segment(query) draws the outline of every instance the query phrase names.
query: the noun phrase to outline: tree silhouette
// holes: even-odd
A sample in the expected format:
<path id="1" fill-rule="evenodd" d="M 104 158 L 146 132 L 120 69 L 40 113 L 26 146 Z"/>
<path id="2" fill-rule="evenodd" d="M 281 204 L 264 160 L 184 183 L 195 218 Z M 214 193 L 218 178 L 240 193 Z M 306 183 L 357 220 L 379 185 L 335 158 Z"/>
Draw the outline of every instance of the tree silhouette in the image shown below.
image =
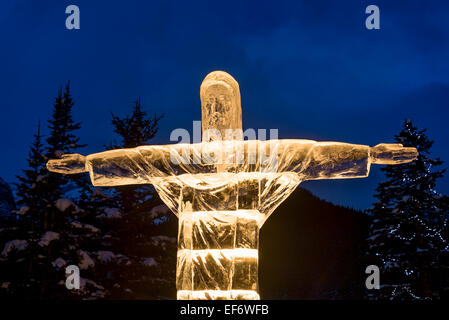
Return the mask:
<path id="1" fill-rule="evenodd" d="M 418 130 L 410 120 L 406 120 L 400 133 L 394 139 L 405 146 L 416 147 L 420 154 L 416 161 L 395 166 L 387 166 L 381 169 L 385 174 L 387 180 L 379 184 L 376 195 L 377 201 L 369 211 L 373 218 L 367 243 L 368 247 L 367 253 L 380 268 L 381 280 L 381 290 L 369 290 L 368 297 L 374 299 L 410 299 L 439 298 L 445 285 L 440 282 L 448 277 L 443 274 L 442 262 L 448 250 L 448 198 L 436 192 L 435 188 L 437 180 L 443 176 L 445 170 L 435 170 L 443 162 L 437 158 L 430 158 L 430 150 L 433 143 L 425 134 L 426 130 Z"/>
<path id="2" fill-rule="evenodd" d="M 116 291 L 116 298 L 173 298 L 175 294 L 175 274 L 174 267 L 176 263 L 176 223 L 173 215 L 161 201 L 152 185 L 131 185 L 116 187 L 115 199 L 122 214 L 120 222 L 115 231 L 115 246 L 116 250 L 129 258 L 130 263 L 117 270 L 122 278 L 121 287 L 126 289 L 125 293 L 123 289 Z M 151 117 L 143 109 L 139 97 L 134 105 L 131 114 L 121 118 L 112 113 L 112 123 L 115 131 L 119 136 L 121 140 L 120 144 L 111 145 L 111 148 L 127 148 L 145 145 L 155 136 L 158 130 L 158 123 L 162 117 L 155 114 Z"/>

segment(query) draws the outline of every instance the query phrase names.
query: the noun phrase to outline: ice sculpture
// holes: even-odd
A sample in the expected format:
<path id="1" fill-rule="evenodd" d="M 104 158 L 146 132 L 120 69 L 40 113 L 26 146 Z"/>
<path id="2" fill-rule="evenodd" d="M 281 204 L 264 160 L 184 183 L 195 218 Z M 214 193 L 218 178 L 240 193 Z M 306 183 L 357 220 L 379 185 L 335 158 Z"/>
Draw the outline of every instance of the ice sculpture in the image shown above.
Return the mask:
<path id="1" fill-rule="evenodd" d="M 318 142 L 310 140 L 243 140 L 239 85 L 231 76 L 221 70 L 209 74 L 203 81 L 200 91 L 202 110 L 202 143 L 145 146 L 129 149 L 113 150 L 84 156 L 77 154 L 63 155 L 61 159 L 51 160 L 47 163 L 48 170 L 65 174 L 72 174 L 88 171 L 94 186 L 115 186 L 131 184 L 153 184 L 161 198 L 179 219 L 176 283 L 178 299 L 259 299 L 258 288 L 258 244 L 259 230 L 276 207 L 303 181 L 313 179 L 334 179 L 359 178 L 368 176 L 371 164 L 399 164 L 414 160 L 418 154 L 415 148 L 405 148 L 399 144 L 380 144 L 374 147 L 336 142 Z"/>

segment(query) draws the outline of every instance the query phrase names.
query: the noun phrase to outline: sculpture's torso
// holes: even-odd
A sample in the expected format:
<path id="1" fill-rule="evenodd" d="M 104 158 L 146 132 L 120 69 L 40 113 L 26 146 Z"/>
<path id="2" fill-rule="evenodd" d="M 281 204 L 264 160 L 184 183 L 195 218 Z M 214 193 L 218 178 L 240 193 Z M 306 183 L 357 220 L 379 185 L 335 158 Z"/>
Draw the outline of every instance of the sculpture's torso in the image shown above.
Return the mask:
<path id="1" fill-rule="evenodd" d="M 269 215 L 294 189 L 300 182 L 297 174 L 279 173 L 242 173 L 238 174 L 224 172 L 212 174 L 183 175 L 161 179 L 155 186 L 164 201 L 174 204 L 179 217 L 177 271 L 177 299 L 259 299 L 258 290 L 258 245 L 259 229 Z"/>

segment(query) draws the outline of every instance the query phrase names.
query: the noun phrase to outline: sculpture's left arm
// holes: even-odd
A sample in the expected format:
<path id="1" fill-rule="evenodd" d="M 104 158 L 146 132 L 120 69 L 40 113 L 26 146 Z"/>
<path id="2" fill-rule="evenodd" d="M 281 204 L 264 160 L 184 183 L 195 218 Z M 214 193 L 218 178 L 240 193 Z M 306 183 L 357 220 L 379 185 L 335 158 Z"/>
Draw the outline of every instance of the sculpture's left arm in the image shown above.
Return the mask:
<path id="1" fill-rule="evenodd" d="M 150 184 L 157 183 L 158 180 L 167 176 L 174 176 L 186 173 L 196 172 L 198 166 L 193 163 L 193 156 L 198 154 L 198 144 L 194 145 L 172 144 L 174 145 L 147 146 L 143 146 L 135 148 L 117 149 L 92 154 L 85 156 L 78 154 L 65 154 L 59 159 L 52 159 L 47 162 L 47 169 L 50 171 L 65 174 L 75 174 L 85 172 L 89 172 L 93 186 L 115 186 L 137 184 Z"/>
<path id="2" fill-rule="evenodd" d="M 148 146 L 141 148 L 117 149 L 92 154 L 85 156 L 78 154 L 65 154 L 59 159 L 52 159 L 47 162 L 47 169 L 50 171 L 65 174 L 75 174 L 85 172 L 89 172 L 93 186 L 116 186 L 134 184 L 147 184 L 152 183 L 153 178 L 169 175 L 169 172 L 163 160 L 168 157 L 167 152 L 163 147 L 153 146 Z"/>
<path id="3" fill-rule="evenodd" d="M 373 147 L 362 145 L 334 142 L 317 142 L 313 147 L 306 160 L 307 164 L 302 173 L 305 179 L 333 179 L 360 178 L 368 176 L 371 164 L 383 164 L 392 165 L 406 163 L 415 160 L 418 155 L 417 149 L 410 147 L 404 147 L 400 144 L 379 144 Z"/>

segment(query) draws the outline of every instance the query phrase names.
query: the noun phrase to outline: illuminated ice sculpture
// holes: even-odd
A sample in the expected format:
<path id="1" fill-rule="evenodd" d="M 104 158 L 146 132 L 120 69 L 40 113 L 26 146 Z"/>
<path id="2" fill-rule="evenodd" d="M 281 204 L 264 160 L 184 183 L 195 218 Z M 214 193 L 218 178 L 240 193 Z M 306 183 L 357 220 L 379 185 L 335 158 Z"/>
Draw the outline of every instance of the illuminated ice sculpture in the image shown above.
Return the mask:
<path id="1" fill-rule="evenodd" d="M 209 74 L 202 83 L 200 91 L 202 110 L 202 143 L 145 146 L 129 149 L 112 150 L 85 156 L 77 154 L 63 155 L 61 159 L 51 160 L 47 163 L 48 170 L 65 174 L 88 172 L 94 186 L 116 186 L 134 184 L 153 184 L 160 197 L 179 219 L 176 283 L 178 299 L 259 299 L 258 288 L 258 244 L 259 230 L 273 211 L 302 181 L 314 179 L 334 179 L 359 178 L 368 176 L 371 164 L 399 164 L 414 160 L 418 154 L 415 148 L 406 148 L 399 144 L 380 144 L 374 147 L 336 142 L 318 142 L 310 140 L 243 140 L 239 85 L 228 73 L 217 71 Z"/>

